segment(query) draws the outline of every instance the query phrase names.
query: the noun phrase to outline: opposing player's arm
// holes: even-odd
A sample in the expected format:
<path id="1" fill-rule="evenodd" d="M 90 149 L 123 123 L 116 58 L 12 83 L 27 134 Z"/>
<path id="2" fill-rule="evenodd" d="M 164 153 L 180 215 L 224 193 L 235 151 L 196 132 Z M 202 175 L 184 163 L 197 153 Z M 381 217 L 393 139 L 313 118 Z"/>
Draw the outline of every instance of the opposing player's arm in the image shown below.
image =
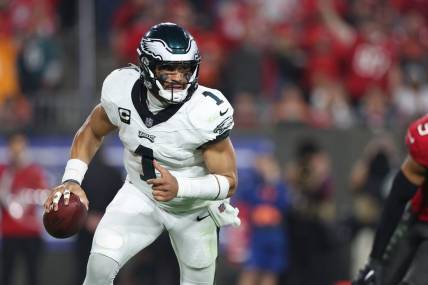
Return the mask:
<path id="1" fill-rule="evenodd" d="M 356 281 L 351 284 L 355 285 L 366 284 L 375 284 L 366 282 L 374 280 L 379 283 L 380 276 L 378 276 L 382 265 L 382 259 L 384 252 L 391 237 L 401 218 L 407 204 L 414 196 L 419 187 L 426 181 L 426 176 L 428 169 L 428 158 L 426 150 L 428 143 L 428 114 L 409 125 L 406 136 L 406 144 L 408 148 L 408 155 L 401 165 L 400 170 L 395 176 L 379 222 L 370 256 L 370 260 L 365 267 L 360 273 Z"/>
<path id="2" fill-rule="evenodd" d="M 80 186 L 86 171 L 89 163 L 99 148 L 105 136 L 117 127 L 111 123 L 105 111 L 101 105 L 97 105 L 77 132 L 72 143 L 70 156 L 71 158 L 67 163 L 64 175 L 62 179 L 62 184 L 53 189 L 47 199 L 44 205 L 45 211 L 48 212 L 53 209 L 55 212 L 58 208 L 58 203 L 62 195 L 64 194 L 65 203 L 67 206 L 71 192 L 78 196 L 87 209 L 89 206 L 89 202 L 84 191 Z"/>
<path id="3" fill-rule="evenodd" d="M 399 172 L 395 175 L 390 192 L 386 200 L 379 224 L 376 234 L 371 254 L 371 257 L 375 259 L 380 260 L 392 234 L 398 224 L 407 203 L 415 194 L 418 186 L 419 186 L 424 182 L 425 168 L 418 164 L 415 160 L 408 156 L 402 164 Z"/>
<path id="4" fill-rule="evenodd" d="M 421 185 L 425 182 L 427 171 L 427 169 L 418 163 L 410 156 L 408 156 L 405 160 L 401 166 L 401 170 L 406 177 L 410 182 L 416 186 L 420 186 Z"/>
<path id="5" fill-rule="evenodd" d="M 203 156 L 205 164 L 211 174 L 214 174 L 223 176 L 227 179 L 229 183 L 229 187 L 227 197 L 231 197 L 235 193 L 237 186 L 237 179 L 236 158 L 234 149 L 232 144 L 229 138 L 227 138 L 212 144 L 209 144 L 203 147 Z"/>
<path id="6" fill-rule="evenodd" d="M 401 218 L 403 212 L 407 203 L 415 194 L 418 186 L 422 185 L 424 183 L 426 175 L 426 168 L 419 164 L 409 155 L 402 164 L 400 170 L 396 175 L 393 182 L 390 193 L 385 203 L 385 206 L 382 213 L 370 256 L 370 259 L 366 265 L 359 273 L 358 278 L 351 284 L 355 285 L 380 284 L 382 268 L 382 257 L 391 237 Z"/>
<path id="7" fill-rule="evenodd" d="M 416 193 L 417 187 L 423 184 L 425 180 L 427 169 L 418 163 L 409 155 L 402 164 L 400 170 L 395 177 L 391 189 L 390 193 L 386 201 L 375 237 L 369 261 L 365 267 L 360 272 L 357 280 L 353 282 L 353 285 L 368 284 L 365 280 L 379 284 L 381 276 L 378 276 L 382 266 L 382 256 L 392 235 L 400 220 L 407 203 L 414 195 Z"/>

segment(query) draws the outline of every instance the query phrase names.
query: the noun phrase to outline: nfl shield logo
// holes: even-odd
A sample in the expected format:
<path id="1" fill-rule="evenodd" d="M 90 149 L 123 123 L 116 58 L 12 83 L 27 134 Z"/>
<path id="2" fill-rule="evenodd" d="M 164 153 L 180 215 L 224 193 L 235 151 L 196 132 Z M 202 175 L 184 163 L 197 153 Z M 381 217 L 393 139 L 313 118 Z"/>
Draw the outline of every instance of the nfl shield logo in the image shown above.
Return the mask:
<path id="1" fill-rule="evenodd" d="M 225 204 L 223 203 L 219 205 L 218 208 L 219 212 L 222 213 L 225 211 Z"/>
<path id="2" fill-rule="evenodd" d="M 146 118 L 144 124 L 145 122 L 145 125 L 149 128 L 153 126 L 153 119 L 149 117 L 150 118 Z"/>

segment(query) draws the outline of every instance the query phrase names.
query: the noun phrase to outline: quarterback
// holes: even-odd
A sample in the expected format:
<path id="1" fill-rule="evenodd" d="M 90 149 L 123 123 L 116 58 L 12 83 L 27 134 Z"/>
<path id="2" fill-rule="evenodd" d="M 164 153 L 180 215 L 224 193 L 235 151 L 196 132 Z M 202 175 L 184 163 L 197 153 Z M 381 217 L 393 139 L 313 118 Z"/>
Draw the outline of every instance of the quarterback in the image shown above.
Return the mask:
<path id="1" fill-rule="evenodd" d="M 62 184 L 53 189 L 45 204 L 45 211 L 57 211 L 59 198 L 63 195 L 67 204 L 71 192 L 78 195 L 87 208 L 89 203 L 84 191 L 80 186 L 89 163 L 101 144 L 105 135 L 117 129 L 124 148 L 124 164 L 127 174 L 124 184 L 108 207 L 95 233 L 85 279 L 84 285 L 111 285 L 119 270 L 129 259 L 154 241 L 163 230 L 167 230 L 180 266 L 180 285 L 214 284 L 215 264 L 217 253 L 218 228 L 228 224 L 239 225 L 238 210 L 231 206 L 228 198 L 234 194 L 237 185 L 236 160 L 234 150 L 229 135 L 233 125 L 233 108 L 220 91 L 198 85 L 198 74 L 200 59 L 198 48 L 192 36 L 180 26 L 172 23 L 161 23 L 151 28 L 143 37 L 137 49 L 139 61 L 138 67 L 133 65 L 113 71 L 105 80 L 103 84 L 100 104 L 95 107 L 75 136 L 71 148 L 71 155 L 65 169 Z"/>

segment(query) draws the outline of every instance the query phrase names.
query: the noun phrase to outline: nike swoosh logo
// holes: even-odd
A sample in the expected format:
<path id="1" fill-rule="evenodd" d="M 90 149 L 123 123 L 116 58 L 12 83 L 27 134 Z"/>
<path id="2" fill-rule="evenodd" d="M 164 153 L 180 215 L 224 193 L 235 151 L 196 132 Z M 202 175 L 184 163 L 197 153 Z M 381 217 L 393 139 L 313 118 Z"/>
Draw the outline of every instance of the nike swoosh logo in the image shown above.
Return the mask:
<path id="1" fill-rule="evenodd" d="M 202 216 L 197 216 L 196 220 L 199 221 L 201 221 L 206 218 L 210 216 L 209 214 L 205 216 L 200 217 Z"/>
<path id="2" fill-rule="evenodd" d="M 222 116 L 226 114 L 228 110 L 227 108 L 224 112 L 220 111 L 220 116 Z"/>
<path id="3" fill-rule="evenodd" d="M 367 281 L 373 276 L 374 276 L 375 273 L 374 270 L 370 270 L 372 271 L 369 271 L 367 275 L 365 276 L 364 280 Z"/>

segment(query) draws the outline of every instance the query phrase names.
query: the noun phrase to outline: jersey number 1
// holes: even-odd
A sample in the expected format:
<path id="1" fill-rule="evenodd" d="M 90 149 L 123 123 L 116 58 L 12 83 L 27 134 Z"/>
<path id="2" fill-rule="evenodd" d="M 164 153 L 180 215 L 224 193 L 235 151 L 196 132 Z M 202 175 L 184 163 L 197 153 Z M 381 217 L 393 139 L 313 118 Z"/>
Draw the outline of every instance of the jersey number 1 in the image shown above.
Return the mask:
<path id="1" fill-rule="evenodd" d="M 216 105 L 219 105 L 223 103 L 224 101 L 222 100 L 214 94 L 208 91 L 204 91 L 202 94 L 206 97 L 210 97 L 211 98 L 215 101 Z"/>
<path id="2" fill-rule="evenodd" d="M 139 145 L 137 149 L 135 151 L 136 154 L 141 156 L 142 172 L 144 172 L 140 176 L 141 179 L 145 181 L 149 179 L 151 179 L 156 178 L 155 171 L 153 164 L 154 157 L 153 154 L 153 150 L 149 148 Z"/>

